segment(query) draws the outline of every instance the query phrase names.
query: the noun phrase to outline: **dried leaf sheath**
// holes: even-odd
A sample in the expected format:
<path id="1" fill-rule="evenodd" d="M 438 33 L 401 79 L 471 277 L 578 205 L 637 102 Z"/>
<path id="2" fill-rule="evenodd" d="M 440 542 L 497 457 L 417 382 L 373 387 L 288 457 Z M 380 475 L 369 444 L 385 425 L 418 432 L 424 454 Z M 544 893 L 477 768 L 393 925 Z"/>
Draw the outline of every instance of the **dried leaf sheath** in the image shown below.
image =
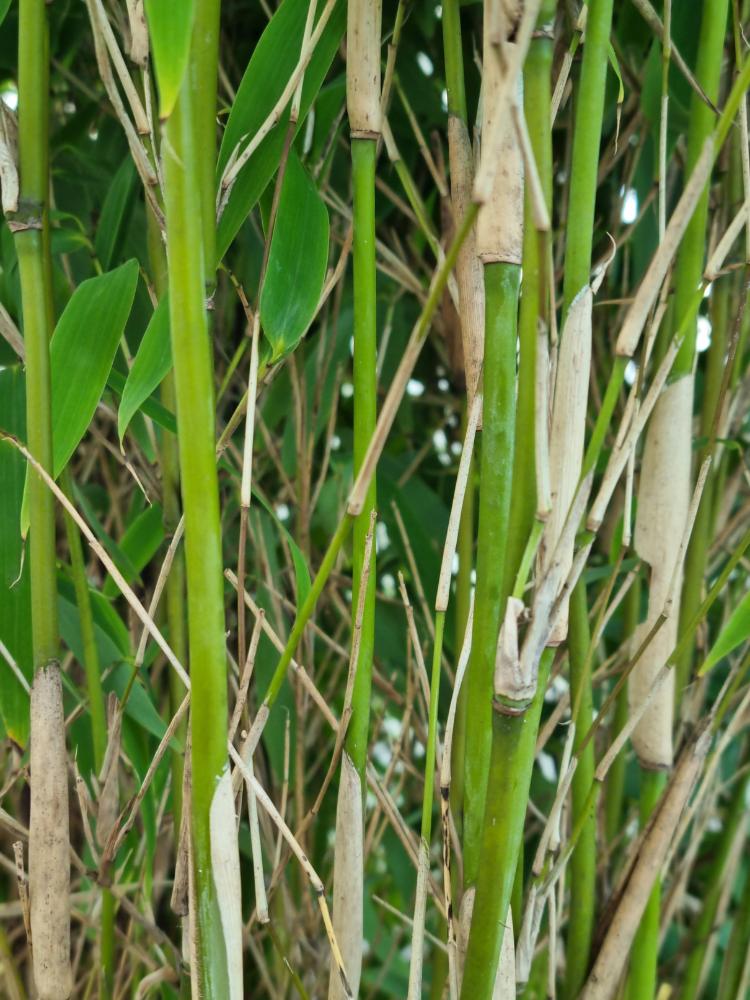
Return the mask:
<path id="1" fill-rule="evenodd" d="M 459 253 L 456 268 L 456 276 L 459 294 L 459 312 L 467 393 L 467 406 L 471 406 L 478 387 L 484 350 L 484 287 L 482 266 L 477 254 L 476 243 L 477 235 L 475 226 L 469 233 Z M 448 117 L 448 139 L 451 182 L 451 197 L 454 221 L 462 219 L 471 201 L 473 182 L 473 159 L 471 143 L 466 123 L 455 114 Z"/>
<path id="2" fill-rule="evenodd" d="M 29 885 L 34 963 L 34 978 L 40 1000 L 64 1000 L 71 995 L 73 984 L 70 963 L 70 907 L 68 789 L 62 690 L 59 665 L 54 662 L 37 670 L 32 687 L 31 704 L 32 733 L 31 754 L 31 798 L 29 860 Z"/>
<path id="3" fill-rule="evenodd" d="M 380 53 L 382 5 L 381 0 L 348 0 L 347 41 L 347 108 L 351 133 L 354 138 L 375 138 L 380 134 L 381 124 L 380 97 L 381 63 Z"/>
<path id="4" fill-rule="evenodd" d="M 685 430 L 692 422 L 693 379 L 687 376 L 668 386 L 656 404 L 647 432 L 638 495 L 638 509 L 635 530 L 635 546 L 638 553 L 651 569 L 647 620 L 639 625 L 633 637 L 633 649 L 637 649 L 653 627 L 662 612 L 672 586 L 676 560 L 684 532 L 690 495 L 691 437 Z M 674 692 L 674 676 L 671 671 L 667 682 L 663 684 L 633 734 L 633 744 L 642 765 L 652 768 L 671 768 L 673 754 L 672 739 Z M 659 670 L 675 647 L 678 623 L 676 613 L 672 613 L 655 635 L 636 665 L 629 681 L 630 712 L 635 711 L 647 695 Z M 680 566 L 676 584 L 678 595 L 682 575 Z"/>
<path id="5" fill-rule="evenodd" d="M 337 802 L 333 902 L 333 925 L 352 993 L 358 996 L 362 962 L 363 918 L 362 906 L 363 884 L 363 819 L 361 779 L 348 753 L 344 751 L 342 755 L 340 784 Z M 332 963 L 328 993 L 329 1000 L 345 1000 L 346 995 L 337 967 Z"/>

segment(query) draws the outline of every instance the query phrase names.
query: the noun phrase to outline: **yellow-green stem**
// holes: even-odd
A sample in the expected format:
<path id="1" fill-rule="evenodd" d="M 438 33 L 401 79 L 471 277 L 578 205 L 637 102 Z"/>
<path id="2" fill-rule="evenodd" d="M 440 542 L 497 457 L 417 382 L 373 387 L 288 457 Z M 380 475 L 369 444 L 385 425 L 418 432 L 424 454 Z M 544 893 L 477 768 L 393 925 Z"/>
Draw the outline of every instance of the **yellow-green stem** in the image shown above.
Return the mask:
<path id="1" fill-rule="evenodd" d="M 192 695 L 191 723 L 192 757 L 191 831 L 195 893 L 198 973 L 202 992 L 211 997 L 229 995 L 227 961 L 211 856 L 210 811 L 216 787 L 227 766 L 226 736 L 227 704 L 222 564 L 218 485 L 215 457 L 215 420 L 213 372 L 204 303 L 204 258 L 198 178 L 189 86 L 184 85 L 166 127 L 164 160 L 170 319 L 175 381 L 182 496 L 185 515 L 185 540 Z"/>

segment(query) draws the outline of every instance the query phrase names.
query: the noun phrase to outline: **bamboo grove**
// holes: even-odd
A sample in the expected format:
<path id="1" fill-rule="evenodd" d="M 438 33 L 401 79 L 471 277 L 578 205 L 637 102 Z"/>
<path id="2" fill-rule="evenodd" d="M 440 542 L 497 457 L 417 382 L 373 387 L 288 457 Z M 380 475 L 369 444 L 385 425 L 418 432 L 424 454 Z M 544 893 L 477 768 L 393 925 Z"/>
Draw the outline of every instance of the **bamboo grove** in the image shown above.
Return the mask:
<path id="1" fill-rule="evenodd" d="M 682 1000 L 750 997 L 750 589 L 749 363 L 750 165 L 748 118 L 750 4 L 745 0 L 223 0 L 0 0 L 0 995 L 14 1000 L 315 998 Z"/>

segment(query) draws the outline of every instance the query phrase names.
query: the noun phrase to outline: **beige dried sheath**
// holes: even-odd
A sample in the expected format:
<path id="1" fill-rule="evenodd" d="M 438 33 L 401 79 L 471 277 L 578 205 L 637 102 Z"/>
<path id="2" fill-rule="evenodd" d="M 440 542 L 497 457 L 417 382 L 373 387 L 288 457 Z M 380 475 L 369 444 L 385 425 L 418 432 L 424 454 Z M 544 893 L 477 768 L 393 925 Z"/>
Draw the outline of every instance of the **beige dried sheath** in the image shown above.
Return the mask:
<path id="1" fill-rule="evenodd" d="M 31 799 L 29 853 L 29 881 L 34 979 L 40 1000 L 65 1000 L 72 993 L 72 975 L 70 961 L 70 864 L 67 771 L 64 720 L 60 674 L 58 664 L 52 664 L 38 670 L 35 675 L 31 695 Z"/>
<path id="2" fill-rule="evenodd" d="M 352 994 L 358 996 L 361 969 L 363 930 L 361 899 L 363 886 L 363 835 L 362 788 L 359 775 L 348 753 L 344 751 L 342 755 L 340 787 L 337 808 L 334 870 L 337 878 L 333 888 L 333 925 Z M 346 995 L 336 963 L 331 963 L 328 1000 L 344 1000 Z"/>
<path id="3" fill-rule="evenodd" d="M 456 267 L 456 275 L 459 294 L 459 309 L 468 401 L 470 407 L 477 391 L 482 364 L 484 345 L 484 290 L 482 266 L 477 254 L 476 227 L 473 227 L 465 239 L 458 256 Z M 455 224 L 459 223 L 466 213 L 471 202 L 474 173 L 471 143 L 465 122 L 452 114 L 448 121 L 449 156 L 451 179 L 451 197 Z"/>
<path id="4" fill-rule="evenodd" d="M 563 329 L 558 360 L 549 445 L 549 467 L 551 510 L 544 534 L 542 554 L 542 566 L 545 571 L 561 535 L 580 477 L 583 459 L 591 354 L 591 322 L 593 290 L 587 285 L 572 302 Z M 568 602 L 567 599 L 549 641 L 552 646 L 565 641 L 568 628 Z M 567 577 L 573 559 L 574 539 L 572 535 L 563 555 L 565 567 L 563 578 Z"/>
<path id="5" fill-rule="evenodd" d="M 379 135 L 381 127 L 380 94 L 381 78 L 380 51 L 382 0 L 349 0 L 347 26 L 347 109 L 352 137 L 370 138 Z"/>
<path id="6" fill-rule="evenodd" d="M 524 175 L 522 154 L 517 140 L 508 102 L 503 101 L 504 75 L 513 47 L 512 43 L 507 43 L 504 48 L 506 55 L 503 60 L 498 50 L 486 40 L 484 48 L 482 114 L 482 158 L 497 159 L 490 196 L 479 210 L 477 229 L 477 253 L 482 261 L 521 264 L 522 254 L 524 195 Z M 485 31 L 488 31 L 489 3 L 485 9 Z"/>
<path id="7" fill-rule="evenodd" d="M 691 440 L 683 431 L 692 422 L 693 378 L 687 375 L 668 387 L 656 403 L 648 429 L 642 465 L 635 532 L 635 549 L 651 570 L 647 619 L 638 626 L 634 636 L 633 653 L 638 648 L 654 625 L 663 609 L 673 583 L 673 575 L 686 523 L 690 494 Z M 653 768 L 670 768 L 673 760 L 672 732 L 673 724 L 674 675 L 671 671 L 633 732 L 633 745 L 642 765 Z M 633 713 L 647 696 L 659 670 L 675 647 L 678 621 L 674 611 L 655 635 L 634 668 L 629 681 L 630 709 Z M 681 572 L 678 572 L 677 587 L 679 592 Z"/>

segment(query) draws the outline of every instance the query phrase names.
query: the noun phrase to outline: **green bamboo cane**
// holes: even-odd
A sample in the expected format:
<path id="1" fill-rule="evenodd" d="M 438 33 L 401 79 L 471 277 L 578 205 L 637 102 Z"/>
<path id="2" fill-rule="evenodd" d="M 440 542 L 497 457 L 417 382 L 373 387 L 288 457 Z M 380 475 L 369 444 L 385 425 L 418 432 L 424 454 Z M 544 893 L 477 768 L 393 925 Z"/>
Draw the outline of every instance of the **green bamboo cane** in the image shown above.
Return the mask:
<path id="1" fill-rule="evenodd" d="M 354 422 L 353 457 L 355 475 L 360 469 L 376 423 L 377 386 L 376 381 L 375 178 L 377 139 L 355 139 L 351 142 L 354 207 L 353 251 L 354 255 Z M 347 733 L 346 748 L 364 786 L 367 757 L 374 638 L 376 578 L 373 552 L 367 586 L 361 630 L 359 652 L 352 698 L 352 715 Z M 376 488 L 374 476 L 368 488 L 364 509 L 355 519 L 353 527 L 353 585 L 352 608 L 356 610 L 364 563 L 365 545 L 370 523 L 370 513 L 376 505 Z"/>
<path id="2" fill-rule="evenodd" d="M 166 614 L 170 644 L 180 662 L 187 665 L 188 656 L 185 566 L 184 547 L 180 545 L 174 554 L 172 565 L 165 586 Z M 171 538 L 176 530 L 181 516 L 178 443 L 175 435 L 165 429 L 160 440 L 160 450 L 162 477 L 163 522 L 166 537 Z M 147 223 L 148 249 L 154 287 L 159 300 L 169 288 L 166 258 L 157 221 L 151 211 L 147 209 Z M 174 751 L 171 756 L 173 810 L 175 838 L 179 838 L 182 810 L 183 756 L 179 751 Z M 160 387 L 161 401 L 170 412 L 176 412 L 174 373 L 170 369 Z M 184 696 L 183 686 L 174 671 L 169 671 L 170 711 L 175 714 Z M 184 745 L 188 720 L 183 720 L 175 734 Z"/>
<path id="3" fill-rule="evenodd" d="M 218 783 L 227 769 L 226 733 L 227 719 L 226 665 L 219 500 L 215 455 L 213 374 L 204 304 L 204 252 L 190 87 L 184 84 L 176 105 L 166 125 L 164 161 L 171 332 L 174 367 L 182 493 L 185 521 L 185 541 L 192 693 L 191 704 L 192 766 L 191 827 L 199 983 L 206 996 L 230 996 L 229 969 L 211 853 L 211 809 Z"/>
<path id="4" fill-rule="evenodd" d="M 565 261 L 563 314 L 566 315 L 574 298 L 589 281 L 595 214 L 597 179 L 613 4 L 611 0 L 592 0 L 589 6 L 580 82 L 576 101 Z M 594 917 L 596 865 L 596 818 L 589 814 L 577 847 L 572 856 L 571 900 L 566 953 L 565 996 L 572 999 L 583 984 L 588 966 Z M 590 728 L 593 708 L 590 676 L 584 676 L 589 637 L 584 583 L 579 581 L 572 595 L 569 628 L 569 642 L 571 686 L 581 696 L 577 730 L 583 734 Z M 573 824 L 579 820 L 591 784 L 594 763 L 593 746 L 589 744 L 582 756 L 582 762 L 573 779 Z"/>
<path id="5" fill-rule="evenodd" d="M 546 649 L 539 664 L 537 691 L 531 704 L 521 716 L 509 716 L 498 710 L 493 711 L 493 742 L 482 838 L 482 858 L 501 859 L 501 864 L 482 874 L 478 881 L 460 1000 L 491 1000 L 502 946 L 503 925 L 511 898 L 516 871 L 516 861 L 520 852 L 541 710 L 555 650 Z"/>
<path id="6" fill-rule="evenodd" d="M 34 975 L 40 997 L 67 997 L 71 993 L 68 802 L 66 748 L 59 661 L 54 500 L 38 474 L 30 471 L 28 481 L 30 539 L 29 550 L 34 678 L 31 700 L 31 769 L 32 773 L 29 860 Z M 27 441 L 30 452 L 46 471 L 52 471 L 52 438 L 49 342 L 52 330 L 50 308 L 50 272 L 46 255 L 48 216 L 49 158 L 48 135 L 49 93 L 49 43 L 44 0 L 21 0 L 19 11 L 18 61 L 18 137 L 20 186 L 18 210 L 8 224 L 14 233 L 20 278 L 26 358 L 26 395 Z"/>
<path id="7" fill-rule="evenodd" d="M 492 739 L 492 702 L 493 676 L 501 614 L 507 597 L 504 571 L 508 531 L 515 422 L 515 361 L 518 297 L 520 270 L 517 264 L 485 264 L 485 346 L 483 423 L 480 465 L 476 598 L 471 656 L 467 678 L 467 719 L 471 722 L 466 731 L 464 802 L 464 877 L 467 888 L 474 885 L 478 878 Z"/>

